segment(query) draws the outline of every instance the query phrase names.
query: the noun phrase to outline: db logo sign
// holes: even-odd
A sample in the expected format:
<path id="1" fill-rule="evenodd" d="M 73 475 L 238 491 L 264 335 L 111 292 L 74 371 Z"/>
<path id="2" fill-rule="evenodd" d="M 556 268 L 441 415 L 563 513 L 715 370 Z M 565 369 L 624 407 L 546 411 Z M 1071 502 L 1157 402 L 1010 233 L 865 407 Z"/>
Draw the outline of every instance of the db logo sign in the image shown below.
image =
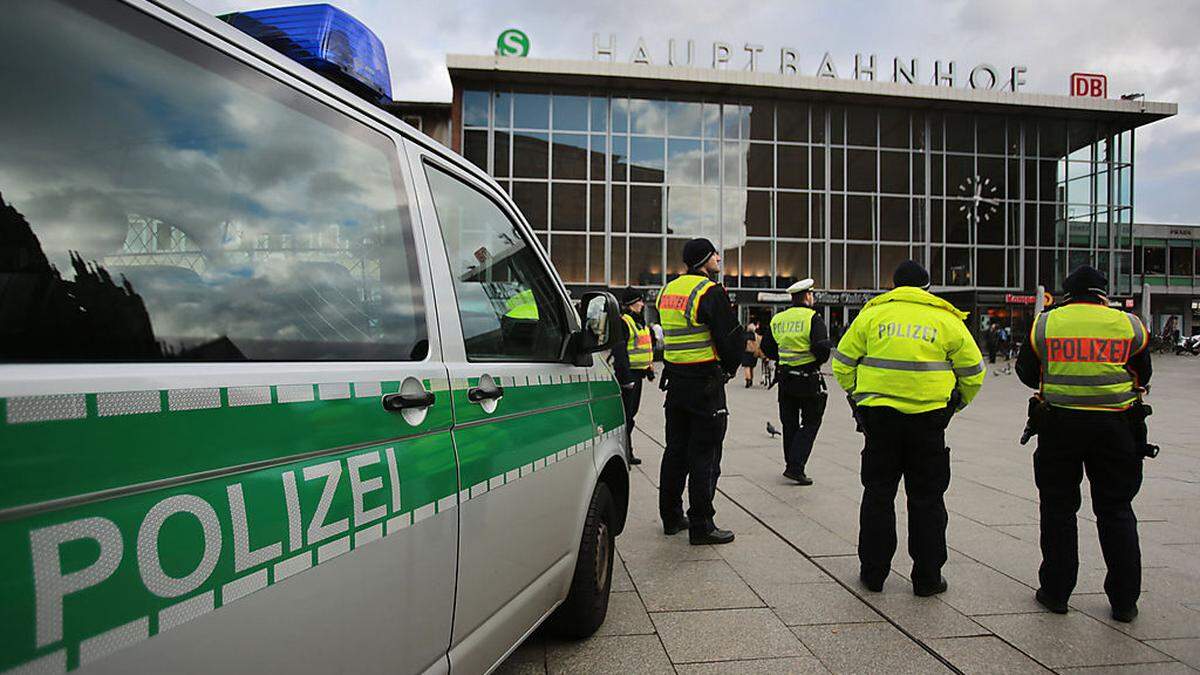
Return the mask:
<path id="1" fill-rule="evenodd" d="M 1082 73 L 1073 73 L 1070 80 L 1071 88 L 1070 96 L 1079 97 L 1088 97 L 1107 98 L 1107 76 L 1102 74 Z"/>

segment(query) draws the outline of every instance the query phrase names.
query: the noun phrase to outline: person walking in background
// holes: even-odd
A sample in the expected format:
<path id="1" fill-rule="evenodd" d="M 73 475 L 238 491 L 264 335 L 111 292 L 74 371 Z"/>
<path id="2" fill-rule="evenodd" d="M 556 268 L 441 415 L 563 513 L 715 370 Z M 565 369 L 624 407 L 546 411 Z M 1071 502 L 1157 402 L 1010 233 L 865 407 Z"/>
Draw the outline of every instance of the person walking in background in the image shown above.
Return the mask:
<path id="1" fill-rule="evenodd" d="M 683 246 L 682 258 L 689 271 L 668 283 L 658 297 L 657 306 L 664 335 L 664 366 L 662 387 L 666 388 L 665 415 L 666 445 L 660 470 L 659 507 L 665 533 L 671 535 L 688 528 L 690 544 L 725 544 L 734 540 L 734 533 L 715 526 L 713 504 L 728 416 L 724 386 L 736 371 L 744 349 L 743 331 L 724 287 L 711 279 L 720 272 L 721 256 L 708 239 L 692 239 Z M 689 505 L 686 518 L 681 504 L 686 481 Z"/>
<path id="2" fill-rule="evenodd" d="M 985 335 L 985 342 L 988 354 L 989 364 L 996 364 L 996 355 L 999 349 L 1000 343 L 1000 335 L 998 325 L 994 322 L 990 322 Z"/>
<path id="3" fill-rule="evenodd" d="M 827 336 L 823 317 L 812 309 L 814 299 L 812 279 L 803 279 L 787 289 L 792 298 L 792 306 L 773 317 L 762 338 L 762 350 L 766 357 L 777 361 L 778 400 L 783 439 L 785 466 L 783 476 L 801 485 L 810 485 L 814 482 L 807 475 L 806 468 L 822 419 L 827 399 L 826 387 L 819 368 L 828 360 L 832 345 Z"/>
<path id="4" fill-rule="evenodd" d="M 908 550 L 914 562 L 910 577 L 915 595 L 928 596 L 946 591 L 947 583 L 940 572 L 947 559 L 946 544 L 947 513 L 943 499 L 950 480 L 950 461 L 944 433 L 955 411 L 969 404 L 981 387 L 986 374 L 979 348 L 964 322 L 967 316 L 948 302 L 929 293 L 929 274 L 920 264 L 910 260 L 901 264 L 893 274 L 894 289 L 870 300 L 847 329 L 833 355 L 833 371 L 866 438 L 861 457 L 861 480 L 864 490 L 861 504 L 858 549 L 861 582 L 871 591 L 881 592 L 897 545 L 894 503 L 900 479 L 904 478 L 908 504 Z"/>
<path id="5" fill-rule="evenodd" d="M 753 384 L 754 370 L 757 364 L 758 356 L 760 349 L 759 326 L 752 318 L 745 328 L 744 336 L 745 346 L 741 364 L 743 368 L 745 381 L 745 388 L 751 388 Z"/>
<path id="6" fill-rule="evenodd" d="M 640 465 L 642 460 L 633 454 L 632 433 L 639 408 L 644 380 L 654 381 L 652 336 L 649 328 L 645 323 L 643 313 L 645 302 L 641 292 L 628 286 L 621 294 L 622 324 L 623 334 L 618 336 L 612 350 L 614 371 L 621 389 L 625 415 L 625 426 L 627 438 L 627 460 L 630 465 Z"/>
<path id="7" fill-rule="evenodd" d="M 1137 520 L 1131 503 L 1141 487 L 1144 451 L 1135 440 L 1134 424 L 1144 424 L 1141 396 L 1153 375 L 1146 328 L 1136 315 L 1107 307 L 1108 278 L 1093 267 L 1081 266 L 1065 279 L 1066 303 L 1035 317 L 1029 340 L 1021 347 L 1016 366 L 1017 376 L 1027 386 L 1038 389 L 1048 411 L 1038 422 L 1038 445 L 1033 457 L 1035 483 L 1039 492 L 1041 562 L 1036 600 L 1052 612 L 1065 614 L 1077 580 L 1078 562 L 1077 512 L 1081 504 L 1080 486 L 1085 470 L 1089 480 L 1100 545 L 1107 570 L 1104 586 L 1114 621 L 1131 622 L 1138 614 L 1137 603 L 1141 588 L 1141 565 Z M 1144 426 L 1140 435 L 1144 445 Z"/>

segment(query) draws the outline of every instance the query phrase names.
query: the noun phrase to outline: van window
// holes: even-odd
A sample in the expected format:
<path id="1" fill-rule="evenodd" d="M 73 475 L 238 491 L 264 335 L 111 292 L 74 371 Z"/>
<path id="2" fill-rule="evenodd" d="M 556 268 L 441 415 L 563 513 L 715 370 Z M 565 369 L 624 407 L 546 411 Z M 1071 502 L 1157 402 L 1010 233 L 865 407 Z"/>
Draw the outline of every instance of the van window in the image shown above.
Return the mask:
<path id="1" fill-rule="evenodd" d="M 454 177 L 434 167 L 427 167 L 426 171 L 454 280 L 457 302 L 469 359 L 497 361 L 555 361 L 560 359 L 567 333 L 564 311 L 556 284 L 537 255 L 515 225 L 496 204 L 481 193 Z"/>
<path id="2" fill-rule="evenodd" d="M 0 361 L 311 360 L 407 360 L 424 358 L 428 343 L 409 208 L 394 143 L 387 137 L 182 34 L 117 3 L 54 1 L 7 4 L 0 34 L 6 52 L 0 86 L 10 97 L 0 112 Z"/>

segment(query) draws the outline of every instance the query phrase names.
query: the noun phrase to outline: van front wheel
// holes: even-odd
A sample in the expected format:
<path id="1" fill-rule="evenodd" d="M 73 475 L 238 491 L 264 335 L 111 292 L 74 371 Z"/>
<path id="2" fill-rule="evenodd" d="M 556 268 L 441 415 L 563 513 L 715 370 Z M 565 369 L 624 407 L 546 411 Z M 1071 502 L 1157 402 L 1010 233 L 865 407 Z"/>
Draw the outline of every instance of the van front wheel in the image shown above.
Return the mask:
<path id="1" fill-rule="evenodd" d="M 615 553 L 613 524 L 615 511 L 612 497 L 607 485 L 601 483 L 595 489 L 589 507 L 583 530 L 578 557 L 570 590 L 567 598 L 550 619 L 550 625 L 554 632 L 564 637 L 575 638 L 585 638 L 591 636 L 602 624 L 606 616 L 611 586 L 613 561 Z"/>

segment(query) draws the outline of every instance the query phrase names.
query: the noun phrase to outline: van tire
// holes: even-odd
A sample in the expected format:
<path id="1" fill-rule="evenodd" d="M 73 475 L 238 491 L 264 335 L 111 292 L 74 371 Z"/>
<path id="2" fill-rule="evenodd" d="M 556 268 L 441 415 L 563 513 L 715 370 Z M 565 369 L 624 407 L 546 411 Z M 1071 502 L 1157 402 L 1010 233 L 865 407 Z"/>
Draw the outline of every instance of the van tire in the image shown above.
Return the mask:
<path id="1" fill-rule="evenodd" d="M 568 596 L 548 620 L 551 631 L 562 637 L 580 639 L 591 636 L 603 623 L 606 617 L 612 580 L 612 571 L 615 553 L 614 517 L 615 509 L 611 493 L 606 484 L 602 483 L 596 487 L 588 508 L 573 578 Z"/>

